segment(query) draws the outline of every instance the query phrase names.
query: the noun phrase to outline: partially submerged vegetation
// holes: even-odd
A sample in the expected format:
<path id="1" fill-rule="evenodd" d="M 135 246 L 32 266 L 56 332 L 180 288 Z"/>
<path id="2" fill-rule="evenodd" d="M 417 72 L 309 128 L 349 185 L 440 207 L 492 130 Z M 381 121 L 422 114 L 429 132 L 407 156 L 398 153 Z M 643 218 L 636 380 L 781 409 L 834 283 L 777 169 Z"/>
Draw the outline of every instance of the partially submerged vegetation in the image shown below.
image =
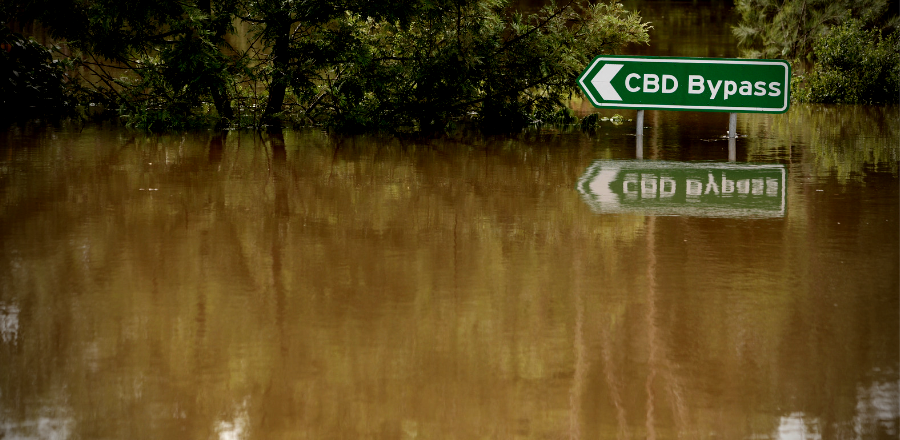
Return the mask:
<path id="1" fill-rule="evenodd" d="M 4 121 L 65 116 L 115 116 L 129 126 L 152 130 L 221 127 L 279 128 L 284 125 L 322 126 L 345 132 L 440 133 L 458 125 L 474 123 L 484 129 L 506 131 L 541 122 L 568 124 L 579 122 L 568 105 L 577 90 L 575 78 L 594 55 L 616 53 L 629 43 L 647 44 L 649 25 L 616 1 L 595 4 L 587 0 L 555 1 L 535 13 L 523 14 L 510 10 L 507 0 L 406 0 L 399 2 L 284 0 L 131 0 L 81 0 L 60 4 L 47 0 L 0 0 L 0 99 Z M 746 58 L 784 58 L 793 61 L 795 76 L 792 97 L 804 102 L 882 104 L 900 101 L 900 19 L 887 0 L 735 0 L 741 23 L 733 30 Z M 10 30 L 8 23 L 38 23 L 60 44 L 49 48 Z M 599 121 L 593 116 L 580 124 L 589 129 Z"/>
<path id="2" fill-rule="evenodd" d="M 5 121 L 14 117 L 25 118 L 38 118 L 62 115 L 74 108 L 78 99 L 77 90 L 68 73 L 72 68 L 72 62 L 54 60 L 50 49 L 31 39 L 27 38 L 20 33 L 13 32 L 4 26 L 0 26 L 0 98 L 2 102 L 0 114 Z"/>
<path id="3" fill-rule="evenodd" d="M 745 56 L 751 58 L 779 58 L 793 61 L 795 69 L 795 89 L 792 94 L 798 101 L 828 103 L 876 104 L 900 102 L 900 18 L 887 0 L 736 0 L 736 9 L 742 18 L 740 24 L 732 29 Z"/>
<path id="4" fill-rule="evenodd" d="M 860 103 L 869 104 L 896 103 L 900 98 L 900 32 L 896 31 L 884 38 L 876 29 L 864 29 L 860 23 L 854 20 L 837 27 L 827 36 L 817 41 L 814 46 L 814 53 L 817 61 L 812 70 L 805 79 L 805 85 L 796 95 L 800 101 L 827 103 Z"/>
<path id="5" fill-rule="evenodd" d="M 67 47 L 67 73 L 45 54 L 36 69 L 58 75 L 63 95 L 77 89 L 81 100 L 117 113 L 131 126 L 156 130 L 212 125 L 278 127 L 284 124 L 319 125 L 346 131 L 441 132 L 459 121 L 472 121 L 490 129 L 515 129 L 536 121 L 571 117 L 567 99 L 577 90 L 575 78 L 594 55 L 616 52 L 628 43 L 648 43 L 648 24 L 616 2 L 591 4 L 586 0 L 572 0 L 559 6 L 553 3 L 530 15 L 509 11 L 505 0 L 408 0 L 403 2 L 250 0 L 136 1 L 94 0 L 67 2 L 63 8 L 49 0 L 4 0 L 1 12 L 6 20 L 36 20 Z M 4 97 L 4 107 L 11 108 L 15 102 Z"/>

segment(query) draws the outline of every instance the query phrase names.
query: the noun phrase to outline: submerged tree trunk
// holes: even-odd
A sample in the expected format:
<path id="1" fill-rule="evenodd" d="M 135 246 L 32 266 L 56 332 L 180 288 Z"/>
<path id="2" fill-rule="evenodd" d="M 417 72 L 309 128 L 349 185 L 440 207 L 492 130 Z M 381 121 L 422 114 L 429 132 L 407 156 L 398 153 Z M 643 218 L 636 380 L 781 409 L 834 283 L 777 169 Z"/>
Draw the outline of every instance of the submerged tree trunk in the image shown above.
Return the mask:
<path id="1" fill-rule="evenodd" d="M 233 110 L 228 99 L 224 84 L 218 83 L 210 87 L 210 91 L 212 96 L 215 107 L 219 116 L 227 120 L 233 119 L 234 115 Z"/>
<path id="2" fill-rule="evenodd" d="M 288 81 L 290 31 L 290 27 L 289 23 L 278 23 L 276 29 L 276 34 L 271 54 L 270 60 L 273 70 L 273 76 L 272 81 L 269 87 L 269 97 L 262 118 L 262 123 L 274 128 L 281 128 L 281 118 L 276 114 L 280 113 L 283 107 Z"/>
<path id="3" fill-rule="evenodd" d="M 233 110 L 230 104 L 223 78 L 213 78 L 210 84 L 209 89 L 214 105 L 219 116 L 226 120 L 231 120 L 234 116 Z M 207 13 L 209 24 L 214 26 L 214 20 L 211 0 L 200 0 L 198 3 L 198 8 Z M 215 38 L 215 43 L 218 47 L 219 43 L 224 43 L 224 29 L 216 29 Z"/>

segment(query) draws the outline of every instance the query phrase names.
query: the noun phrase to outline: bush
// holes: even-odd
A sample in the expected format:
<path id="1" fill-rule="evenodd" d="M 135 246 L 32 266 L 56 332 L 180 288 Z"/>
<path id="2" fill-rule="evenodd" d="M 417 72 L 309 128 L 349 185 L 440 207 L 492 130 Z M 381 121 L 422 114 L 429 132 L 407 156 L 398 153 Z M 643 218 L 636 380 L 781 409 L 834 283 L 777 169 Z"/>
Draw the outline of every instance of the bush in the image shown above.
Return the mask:
<path id="1" fill-rule="evenodd" d="M 858 21 L 851 21 L 843 25 L 832 29 L 831 33 L 814 44 L 816 64 L 795 96 L 800 101 L 826 103 L 869 104 L 900 103 L 900 31 L 895 31 L 886 38 L 877 29 L 865 30 Z"/>
<path id="2" fill-rule="evenodd" d="M 354 49 L 336 65 L 338 74 L 333 82 L 320 84 L 319 93 L 324 93 L 325 111 L 317 116 L 327 124 L 347 129 L 430 132 L 443 130 L 456 120 L 473 120 L 489 131 L 513 131 L 536 121 L 570 123 L 575 120 L 567 111 L 567 99 L 576 89 L 576 77 L 595 55 L 614 52 L 627 43 L 647 43 L 646 24 L 619 4 L 571 2 L 561 7 L 552 4 L 531 15 L 509 14 L 503 1 L 481 0 L 460 4 L 453 8 L 426 7 L 424 13 L 404 24 L 353 18 L 346 21 L 353 31 Z"/>
<path id="3" fill-rule="evenodd" d="M 897 29 L 900 22 L 895 11 L 890 6 L 890 0 L 735 0 L 735 8 L 741 19 L 740 23 L 732 29 L 744 56 L 748 58 L 778 58 L 791 60 L 804 70 L 812 60 L 815 43 L 829 34 L 832 28 L 854 19 L 861 21 L 865 28 Z"/>
<path id="4" fill-rule="evenodd" d="M 61 116 L 73 110 L 75 105 L 74 89 L 69 87 L 70 83 L 67 64 L 53 59 L 51 49 L 42 45 L 33 39 L 27 38 L 20 34 L 12 32 L 5 24 L 0 23 L 0 108 L 2 108 L 2 119 L 5 123 L 26 119 L 42 117 L 56 117 Z"/>

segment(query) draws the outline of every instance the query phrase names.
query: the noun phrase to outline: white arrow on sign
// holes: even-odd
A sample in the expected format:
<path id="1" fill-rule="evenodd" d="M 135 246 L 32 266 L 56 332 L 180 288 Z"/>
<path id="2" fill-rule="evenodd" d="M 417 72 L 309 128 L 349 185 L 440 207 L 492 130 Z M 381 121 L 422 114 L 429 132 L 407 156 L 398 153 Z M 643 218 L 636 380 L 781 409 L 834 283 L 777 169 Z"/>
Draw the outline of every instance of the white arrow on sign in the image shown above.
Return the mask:
<path id="1" fill-rule="evenodd" d="M 591 81 L 593 85 L 600 94 L 602 99 L 606 101 L 621 101 L 622 99 L 615 89 L 611 86 L 611 81 L 616 74 L 623 68 L 623 64 L 605 64 Z"/>

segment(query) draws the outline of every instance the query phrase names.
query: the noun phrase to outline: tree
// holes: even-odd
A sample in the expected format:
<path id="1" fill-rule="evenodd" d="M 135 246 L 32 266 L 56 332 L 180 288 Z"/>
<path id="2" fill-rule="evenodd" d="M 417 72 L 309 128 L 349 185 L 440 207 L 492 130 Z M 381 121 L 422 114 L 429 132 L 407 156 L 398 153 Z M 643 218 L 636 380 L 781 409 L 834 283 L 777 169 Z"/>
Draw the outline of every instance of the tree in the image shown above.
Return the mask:
<path id="1" fill-rule="evenodd" d="M 741 16 L 741 23 L 732 29 L 747 58 L 782 58 L 795 62 L 793 96 L 800 101 L 831 103 L 876 103 L 897 102 L 900 91 L 898 84 L 900 76 L 900 45 L 900 18 L 896 10 L 896 2 L 892 4 L 887 0 L 736 0 L 736 8 Z M 883 39 L 883 33 L 890 35 Z"/>
<path id="2" fill-rule="evenodd" d="M 489 127 L 520 126 L 537 116 L 549 115 L 566 105 L 564 98 L 576 90 L 575 78 L 593 55 L 614 52 L 629 43 L 648 43 L 647 26 L 617 3 L 591 5 L 585 1 L 571 1 L 561 7 L 552 4 L 535 14 L 525 16 L 507 11 L 505 0 L 442 0 L 407 4 L 401 8 L 374 9 L 362 6 L 343 10 L 336 16 L 324 12 L 313 16 L 334 18 L 317 22 L 307 19 L 299 21 L 290 39 L 277 42 L 283 31 L 263 35 L 273 42 L 272 78 L 266 115 L 274 115 L 288 85 L 293 90 L 304 119 L 345 130 L 442 131 L 454 120 L 474 117 Z"/>
<path id="3" fill-rule="evenodd" d="M 852 18 L 860 20 L 867 26 L 876 26 L 888 29 L 896 28 L 898 24 L 897 14 L 889 9 L 889 0 L 736 0 L 735 7 L 741 18 L 740 24 L 732 29 L 747 58 L 779 58 L 793 60 L 808 68 L 812 61 L 814 42 L 828 34 L 832 26 L 838 25 Z"/>
<path id="4" fill-rule="evenodd" d="M 53 60 L 51 50 L 32 39 L 25 38 L 22 34 L 13 32 L 4 26 L 0 26 L 0 125 L 22 119 L 61 116 L 72 111 L 76 102 L 77 87 L 70 87 L 70 67 L 64 63 Z"/>
<path id="5" fill-rule="evenodd" d="M 228 96 L 229 62 L 222 49 L 225 45 L 224 35 L 231 29 L 236 6 L 232 0 L 199 0 L 194 2 L 137 0 L 122 2 L 111 0 L 81 0 L 70 2 L 47 0 L 16 1 L 6 0 L 3 8 L 8 18 L 21 22 L 36 20 L 42 23 L 54 38 L 65 43 L 72 52 L 72 59 L 89 74 L 82 78 L 95 92 L 93 99 L 116 109 L 133 124 L 150 128 L 185 127 L 208 120 L 203 104 L 208 101 L 214 103 L 219 118 L 230 119 L 233 115 Z"/>
<path id="6" fill-rule="evenodd" d="M 292 90 L 301 102 L 294 102 L 301 106 L 317 96 L 314 92 L 316 81 L 322 82 L 324 72 L 340 61 L 356 42 L 346 22 L 348 16 L 363 16 L 369 19 L 408 22 L 419 10 L 418 4 L 406 2 L 390 2 L 384 3 L 360 1 L 353 2 L 315 1 L 251 0 L 240 5 L 240 19 L 252 25 L 252 33 L 260 38 L 267 50 L 256 52 L 255 73 L 264 79 L 268 97 L 260 122 L 277 127 L 281 125 L 281 117 L 288 91 Z"/>
<path id="7" fill-rule="evenodd" d="M 900 31 L 895 31 L 885 38 L 877 29 L 864 30 L 858 21 L 852 20 L 836 28 L 829 34 L 814 44 L 814 53 L 817 61 L 811 73 L 806 79 L 806 85 L 797 96 L 802 101 L 829 103 L 873 104 L 894 103 L 900 102 Z"/>
<path id="8" fill-rule="evenodd" d="M 648 43 L 648 25 L 617 3 L 591 5 L 587 0 L 571 0 L 560 7 L 553 3 L 535 14 L 524 15 L 508 11 L 506 0 L 411 0 L 384 3 L 359 0 L 152 0 L 78 0 L 59 5 L 53 0 L 2 0 L 5 14 L 19 20 L 38 19 L 75 51 L 75 58 L 91 75 L 86 78 L 97 94 L 133 125 L 153 129 L 178 128 L 217 121 L 231 124 L 279 127 L 286 121 L 324 125 L 342 130 L 441 131 L 457 120 L 473 119 L 491 127 L 516 127 L 566 108 L 566 97 L 576 90 L 575 78 L 593 55 L 616 52 L 629 43 Z M 249 25 L 249 32 L 235 33 L 234 22 Z M 241 51 L 226 42 L 240 41 Z"/>
<path id="9" fill-rule="evenodd" d="M 627 13 L 619 3 L 590 5 L 586 2 L 569 2 L 562 6 L 551 5 L 532 15 L 504 14 L 504 2 L 492 1 L 437 3 L 408 25 L 364 20 L 360 17 L 349 22 L 360 43 L 352 57 L 339 65 L 338 76 L 324 88 L 335 116 L 330 121 L 340 126 L 358 126 L 383 129 L 403 127 L 413 130 L 435 131 L 444 129 L 451 121 L 473 115 L 486 127 L 515 128 L 566 107 L 566 99 L 575 90 L 576 78 L 593 56 L 618 50 L 627 43 L 648 43 L 646 28 L 637 15 Z"/>

